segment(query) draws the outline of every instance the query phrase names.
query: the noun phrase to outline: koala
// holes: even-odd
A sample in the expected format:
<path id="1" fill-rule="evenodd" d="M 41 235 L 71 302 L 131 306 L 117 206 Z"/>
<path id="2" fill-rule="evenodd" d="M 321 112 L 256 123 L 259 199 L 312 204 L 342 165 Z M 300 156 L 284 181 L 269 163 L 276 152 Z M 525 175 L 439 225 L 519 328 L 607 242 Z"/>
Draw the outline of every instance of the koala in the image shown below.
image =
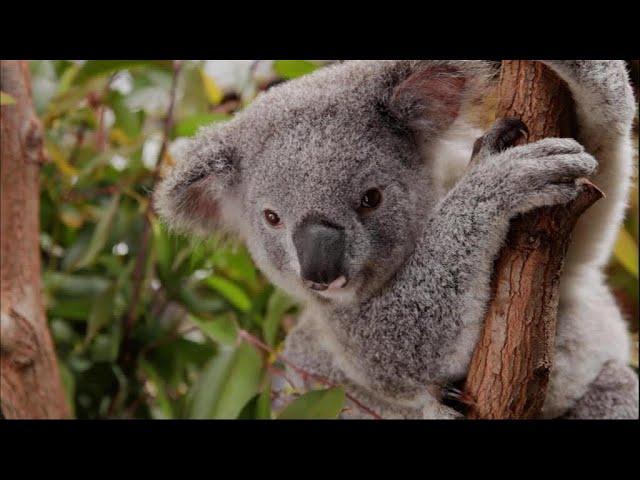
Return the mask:
<path id="1" fill-rule="evenodd" d="M 578 221 L 561 280 L 554 365 L 543 410 L 543 418 L 638 418 L 638 378 L 628 366 L 631 344 L 623 319 L 602 274 L 622 221 L 633 167 L 631 133 L 636 105 L 623 61 L 543 61 L 567 83 L 575 101 L 579 130 L 577 139 L 552 138 L 525 145 L 510 146 L 520 122 L 501 119 L 489 130 L 470 164 L 474 141 L 483 133 L 469 123 L 473 107 L 486 91 L 492 77 L 491 64 L 481 61 L 392 61 L 345 61 L 270 89 L 228 123 L 202 129 L 154 193 L 156 209 L 167 224 L 176 230 L 204 236 L 220 227 L 236 233 L 245 241 L 256 264 L 276 285 L 305 302 L 306 308 L 286 340 L 285 356 L 303 368 L 346 386 L 354 398 L 385 418 L 455 419 L 462 415 L 444 400 L 446 387 L 464 379 L 479 335 L 489 298 L 492 267 L 507 235 L 511 218 L 541 206 L 563 204 L 576 197 L 578 177 L 589 177 L 607 194 Z M 354 404 L 345 417 L 367 418 L 368 413 Z M 289 372 L 302 385 L 305 380 Z"/>

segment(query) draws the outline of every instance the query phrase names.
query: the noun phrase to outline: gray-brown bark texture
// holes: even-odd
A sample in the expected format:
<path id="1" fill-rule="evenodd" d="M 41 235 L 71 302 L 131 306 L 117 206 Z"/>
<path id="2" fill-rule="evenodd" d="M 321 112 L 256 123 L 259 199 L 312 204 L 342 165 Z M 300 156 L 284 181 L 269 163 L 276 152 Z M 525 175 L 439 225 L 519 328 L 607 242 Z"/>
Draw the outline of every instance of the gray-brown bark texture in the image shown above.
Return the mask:
<path id="1" fill-rule="evenodd" d="M 43 305 L 39 245 L 39 174 L 44 155 L 42 129 L 33 109 L 28 66 L 26 61 L 0 61 L 0 89 L 14 98 L 15 104 L 0 106 L 0 200 L 0 387 L 0 397 L 3 415 L 7 418 L 69 418 L 69 410 L 60 378 L 56 355 L 48 327 Z"/>
<path id="2" fill-rule="evenodd" d="M 541 208 L 513 220 L 507 242 L 494 266 L 493 294 L 486 317 L 484 329 L 473 356 L 465 388 L 466 393 L 474 402 L 466 417 L 476 419 L 530 419 L 539 417 L 543 405 L 552 366 L 558 301 L 558 286 L 566 251 L 571 239 L 571 233 L 579 216 L 601 197 L 602 193 L 590 183 L 584 179 L 580 196 L 568 205 Z M 546 137 L 571 137 L 575 131 L 572 101 L 566 85 L 542 64 L 529 61 L 503 61 L 499 91 L 498 117 L 508 116 L 521 119 L 529 128 L 529 141 L 536 141 Z"/>

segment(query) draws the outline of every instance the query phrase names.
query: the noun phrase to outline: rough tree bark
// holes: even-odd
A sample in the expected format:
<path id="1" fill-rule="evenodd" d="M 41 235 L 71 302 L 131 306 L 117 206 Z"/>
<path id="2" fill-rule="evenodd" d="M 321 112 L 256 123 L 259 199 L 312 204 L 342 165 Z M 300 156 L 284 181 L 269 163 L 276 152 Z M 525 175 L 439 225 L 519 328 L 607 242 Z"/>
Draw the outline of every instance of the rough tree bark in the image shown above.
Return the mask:
<path id="1" fill-rule="evenodd" d="M 582 192 L 577 199 L 567 205 L 537 209 L 512 221 L 507 243 L 495 264 L 493 283 L 493 297 L 488 309 L 483 332 L 474 353 L 464 391 L 473 401 L 466 418 L 483 419 L 530 419 L 539 417 L 545 397 L 553 360 L 558 300 L 558 286 L 566 251 L 571 239 L 571 233 L 579 216 L 601 197 L 602 193 L 589 182 L 580 179 Z M 508 116 L 520 118 L 529 128 L 529 142 L 548 137 L 573 137 L 575 130 L 573 105 L 566 85 L 542 64 L 529 61 L 503 61 L 499 91 L 498 117 Z"/>
<path id="2" fill-rule="evenodd" d="M 26 61 L 0 61 L 0 90 L 12 96 L 16 103 L 0 107 L 0 286 L 0 398 L 4 418 L 69 418 L 69 410 L 61 381 L 55 352 L 45 316 L 42 293 L 39 240 L 39 172 L 44 157 L 42 129 L 33 109 L 28 66 Z"/>

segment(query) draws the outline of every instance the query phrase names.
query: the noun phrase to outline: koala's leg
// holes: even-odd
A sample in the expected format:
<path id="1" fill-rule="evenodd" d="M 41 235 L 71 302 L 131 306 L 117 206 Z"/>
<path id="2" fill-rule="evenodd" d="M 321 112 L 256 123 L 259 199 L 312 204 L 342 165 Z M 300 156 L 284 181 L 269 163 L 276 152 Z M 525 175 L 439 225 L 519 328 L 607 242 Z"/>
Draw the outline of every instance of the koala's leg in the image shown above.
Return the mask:
<path id="1" fill-rule="evenodd" d="M 561 418 L 572 419 L 639 419 L 639 410 L 638 375 L 629 367 L 616 361 L 610 361 L 604 366 L 584 396 L 580 398 L 571 410 Z"/>
<path id="2" fill-rule="evenodd" d="M 633 171 L 633 157 L 632 130 L 636 104 L 624 61 L 619 60 L 550 60 L 545 62 L 567 83 L 575 101 L 578 127 L 577 138 L 598 161 L 598 173 L 590 179 L 607 195 L 581 216 L 574 230 L 572 243 L 568 250 L 564 268 L 567 273 L 579 273 L 578 269 L 585 265 L 600 267 L 606 265 L 622 222 Z"/>
<path id="3" fill-rule="evenodd" d="M 604 276 L 597 268 L 584 269 L 580 277 L 576 276 L 563 277 L 561 281 L 561 292 L 559 302 L 554 364 L 551 374 L 548 392 L 543 409 L 543 417 L 548 418 L 555 418 L 564 414 L 575 405 L 595 381 L 604 365 L 612 360 L 621 365 L 627 365 L 631 357 L 631 341 L 627 332 L 627 327 L 613 296 L 604 282 Z"/>
<path id="4" fill-rule="evenodd" d="M 316 324 L 315 312 L 307 309 L 301 316 L 297 325 L 288 335 L 285 344 L 283 355 L 294 364 L 308 372 L 324 377 L 335 384 L 344 386 L 347 392 L 364 405 L 385 419 L 396 418 L 422 418 L 421 410 L 394 405 L 372 394 L 352 381 L 337 364 L 336 359 L 322 343 L 323 335 L 322 329 Z M 306 378 L 288 365 L 287 370 L 287 376 L 294 384 L 295 388 L 302 391 L 324 387 L 310 378 Z M 347 400 L 345 409 L 340 417 L 344 419 L 372 419 L 372 415 L 361 408 L 351 400 Z"/>

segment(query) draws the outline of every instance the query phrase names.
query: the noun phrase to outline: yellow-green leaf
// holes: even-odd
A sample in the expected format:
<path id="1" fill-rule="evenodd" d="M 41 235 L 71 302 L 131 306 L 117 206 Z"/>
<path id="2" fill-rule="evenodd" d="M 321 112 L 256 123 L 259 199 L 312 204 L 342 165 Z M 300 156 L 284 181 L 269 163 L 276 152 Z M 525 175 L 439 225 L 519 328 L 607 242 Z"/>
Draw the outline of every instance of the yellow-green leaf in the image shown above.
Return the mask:
<path id="1" fill-rule="evenodd" d="M 628 231 L 624 229 L 621 229 L 615 246 L 614 253 L 616 259 L 626 270 L 636 278 L 638 278 L 638 245 Z"/>
<path id="2" fill-rule="evenodd" d="M 64 224 L 74 229 L 79 228 L 83 223 L 84 217 L 80 211 L 75 206 L 68 204 L 63 204 L 60 210 L 60 218 Z"/>
<path id="3" fill-rule="evenodd" d="M 318 66 L 307 60 L 276 60 L 274 64 L 274 69 L 277 74 L 286 79 L 291 79 L 300 77 L 309 74 L 318 68 Z"/>
<path id="4" fill-rule="evenodd" d="M 14 104 L 16 103 L 14 98 L 10 95 L 4 92 L 0 91 L 0 105 L 9 105 Z"/>
<path id="5" fill-rule="evenodd" d="M 64 155 L 60 149 L 54 144 L 50 142 L 47 142 L 46 147 L 48 153 L 51 158 L 54 162 L 59 171 L 68 177 L 78 176 L 79 172 L 77 169 L 67 162 Z"/>
<path id="6" fill-rule="evenodd" d="M 202 84 L 204 88 L 204 92 L 207 96 L 207 98 L 212 105 L 219 105 L 224 97 L 224 93 L 213 78 L 210 77 L 205 71 L 201 69 L 200 72 L 200 78 L 202 78 Z"/>
<path id="7" fill-rule="evenodd" d="M 204 88 L 205 93 L 209 102 L 213 105 L 217 105 L 221 103 L 224 97 L 224 93 L 214 80 L 214 79 L 207 74 L 203 69 L 200 69 L 200 74 Z"/>

